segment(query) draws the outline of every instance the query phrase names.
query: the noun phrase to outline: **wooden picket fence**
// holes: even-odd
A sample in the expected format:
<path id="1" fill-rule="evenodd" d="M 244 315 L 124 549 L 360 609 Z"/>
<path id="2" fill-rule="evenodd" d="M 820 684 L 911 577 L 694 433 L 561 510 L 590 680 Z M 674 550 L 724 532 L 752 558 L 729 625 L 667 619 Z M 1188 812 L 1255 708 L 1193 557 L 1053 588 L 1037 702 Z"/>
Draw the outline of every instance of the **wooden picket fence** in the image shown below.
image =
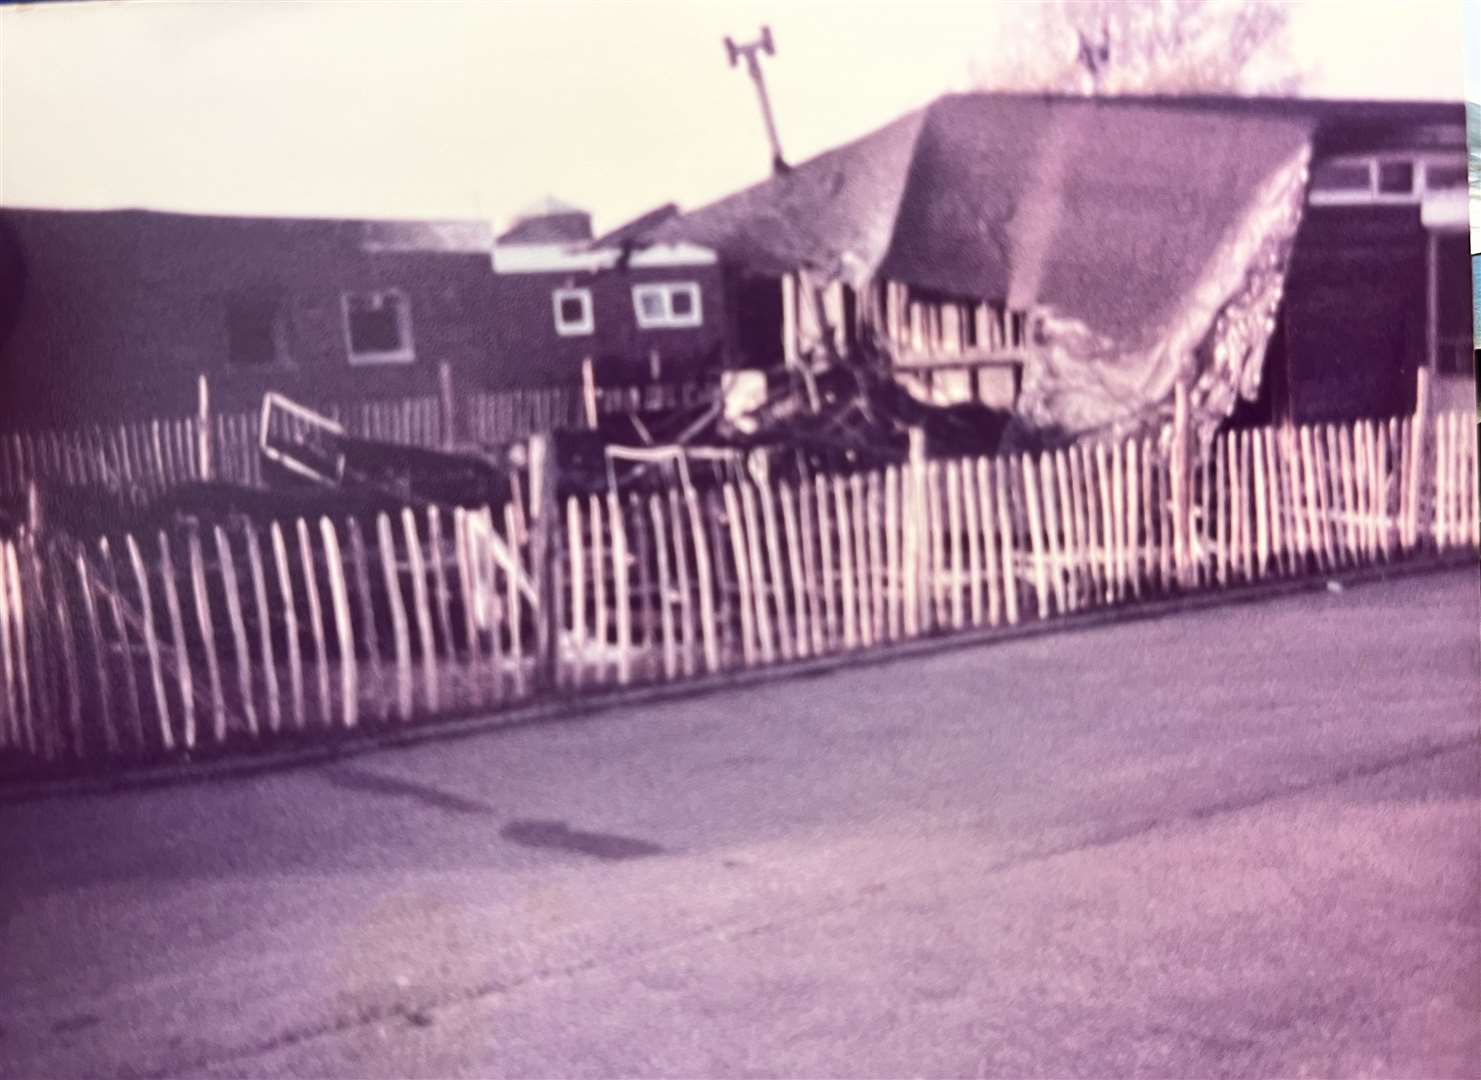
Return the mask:
<path id="1" fill-rule="evenodd" d="M 186 483 L 210 479 L 260 486 L 262 482 L 259 444 L 261 412 L 251 411 L 150 419 L 117 425 L 0 433 L 0 498 L 23 496 L 31 484 L 125 488 L 149 498 Z M 516 441 L 539 433 L 586 426 L 587 412 L 580 389 L 565 387 L 472 392 L 450 404 L 435 394 L 380 401 L 322 405 L 318 408 L 354 436 L 425 447 L 446 447 L 460 438 L 490 445 Z M 715 387 L 707 382 L 600 388 L 595 392 L 598 415 L 695 405 L 713 400 Z M 449 431 L 449 408 L 459 409 L 459 430 Z"/>
<path id="2" fill-rule="evenodd" d="M 245 521 L 177 535 L 115 536 L 84 544 L 52 533 L 0 542 L 0 758 L 13 774 L 205 755 L 425 722 L 457 711 L 497 711 L 533 698 L 733 672 L 762 665 L 876 648 L 924 636 L 1012 624 L 1168 595 L 1477 549 L 1481 539 L 1475 428 L 1468 412 L 1372 422 L 1230 431 L 1198 451 L 1164 436 L 1077 446 L 1041 454 L 940 460 L 763 485 L 745 481 L 710 490 L 576 497 L 524 513 L 520 506 L 412 510 L 364 521 L 295 520 L 260 529 Z"/>

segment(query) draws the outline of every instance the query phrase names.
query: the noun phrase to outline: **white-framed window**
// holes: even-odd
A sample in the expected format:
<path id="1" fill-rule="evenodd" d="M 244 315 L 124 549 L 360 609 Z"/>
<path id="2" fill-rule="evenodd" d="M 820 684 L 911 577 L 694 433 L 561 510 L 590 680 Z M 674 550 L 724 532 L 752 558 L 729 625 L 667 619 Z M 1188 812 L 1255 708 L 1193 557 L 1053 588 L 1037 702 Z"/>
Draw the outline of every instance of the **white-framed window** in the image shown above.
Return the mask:
<path id="1" fill-rule="evenodd" d="M 366 292 L 344 293 L 342 300 L 347 350 L 350 364 L 409 363 L 415 359 L 411 325 L 409 300 L 398 288 Z"/>
<path id="2" fill-rule="evenodd" d="M 556 332 L 561 336 L 575 336 L 592 334 L 594 329 L 592 294 L 589 288 L 562 288 L 553 291 L 552 298 Z"/>
<path id="3" fill-rule="evenodd" d="M 633 300 L 638 326 L 644 329 L 697 327 L 703 323 L 700 288 L 695 282 L 665 282 L 633 286 Z"/>
<path id="4" fill-rule="evenodd" d="M 1334 157 L 1319 162 L 1312 167 L 1309 200 L 1312 205 L 1348 205 L 1421 202 L 1427 193 L 1466 187 L 1466 166 L 1464 154 L 1458 153 L 1449 156 L 1393 153 Z"/>

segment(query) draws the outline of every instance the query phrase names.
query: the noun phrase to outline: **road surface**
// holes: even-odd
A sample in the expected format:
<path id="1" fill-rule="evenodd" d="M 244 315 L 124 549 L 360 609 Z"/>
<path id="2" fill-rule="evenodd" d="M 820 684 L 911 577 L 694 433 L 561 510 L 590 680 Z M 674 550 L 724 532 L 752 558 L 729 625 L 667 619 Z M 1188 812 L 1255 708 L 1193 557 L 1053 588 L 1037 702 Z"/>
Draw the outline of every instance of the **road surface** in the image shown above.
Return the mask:
<path id="1" fill-rule="evenodd" d="M 324 766 L 167 789 L 0 806 L 0 1076 L 1475 1076 L 1481 1073 L 1481 665 L 1476 574 L 1450 573 L 959 651 L 355 758 Z"/>

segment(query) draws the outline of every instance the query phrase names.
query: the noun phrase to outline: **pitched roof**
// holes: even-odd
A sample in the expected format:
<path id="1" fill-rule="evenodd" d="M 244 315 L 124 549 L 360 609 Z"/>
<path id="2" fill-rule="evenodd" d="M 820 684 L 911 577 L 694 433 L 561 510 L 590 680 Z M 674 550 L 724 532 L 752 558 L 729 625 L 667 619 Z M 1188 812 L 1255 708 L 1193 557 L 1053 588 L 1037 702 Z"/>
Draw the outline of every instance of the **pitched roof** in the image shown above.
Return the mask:
<path id="1" fill-rule="evenodd" d="M 1464 120 L 1460 104 L 1217 98 L 1093 98 L 978 93 L 946 96 L 871 133 L 708 206 L 656 226 L 647 239 L 708 245 L 729 260 L 769 274 L 800 266 L 856 282 L 874 274 L 955 295 L 1051 304 L 1068 310 L 1098 332 L 1124 339 L 1156 324 L 1179 302 L 1209 253 L 1249 205 L 1263 181 L 1314 139 L 1390 138 L 1423 125 L 1447 128 Z"/>

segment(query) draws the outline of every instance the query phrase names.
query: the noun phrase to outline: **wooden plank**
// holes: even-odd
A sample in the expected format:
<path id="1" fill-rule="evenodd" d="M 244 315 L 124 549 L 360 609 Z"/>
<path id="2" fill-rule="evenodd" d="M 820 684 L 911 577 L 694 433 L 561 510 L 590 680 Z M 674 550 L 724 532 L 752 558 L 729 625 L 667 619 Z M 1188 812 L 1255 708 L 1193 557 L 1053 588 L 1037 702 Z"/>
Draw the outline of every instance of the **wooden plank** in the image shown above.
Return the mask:
<path id="1" fill-rule="evenodd" d="M 972 626 L 982 626 L 985 616 L 983 582 L 983 566 L 980 504 L 976 479 L 977 475 L 977 460 L 967 459 L 961 463 L 959 471 L 961 490 L 963 528 L 965 533 L 968 617 Z"/>
<path id="2" fill-rule="evenodd" d="M 206 661 L 214 740 L 218 743 L 224 741 L 226 733 L 226 710 L 219 661 L 215 639 L 215 628 L 211 611 L 201 543 L 198 529 L 192 527 L 187 534 L 187 549 L 195 615 L 201 636 Z"/>
<path id="3" fill-rule="evenodd" d="M 229 625 L 231 631 L 242 713 L 248 733 L 255 740 L 259 735 L 259 723 L 253 695 L 253 679 L 249 645 L 242 607 L 239 581 L 231 548 L 226 532 L 219 524 L 213 527 L 214 546 L 221 572 Z"/>
<path id="4" fill-rule="evenodd" d="M 998 626 L 1002 618 L 1004 585 L 1003 564 L 999 549 L 998 510 L 995 485 L 993 481 L 993 460 L 981 455 L 975 462 L 975 482 L 980 521 L 986 598 L 985 616 L 989 625 Z"/>
<path id="5" fill-rule="evenodd" d="M 1326 537 L 1326 523 L 1324 519 L 1324 501 L 1321 491 L 1322 483 L 1317 454 L 1317 437 L 1311 425 L 1303 425 L 1300 432 L 1302 465 L 1306 498 L 1306 512 L 1308 527 L 1319 568 L 1324 571 L 1331 569 L 1332 563 Z"/>
<path id="6" fill-rule="evenodd" d="M 54 628 L 61 658 L 61 684 L 65 691 L 68 727 L 72 738 L 72 753 L 79 758 L 87 757 L 87 743 L 84 737 L 82 714 L 83 695 L 75 632 L 72 624 L 70 596 L 65 575 L 65 565 L 53 548 L 46 556 L 45 566 L 50 584 L 51 603 L 47 605 L 55 622 Z"/>
<path id="7" fill-rule="evenodd" d="M 1080 549 L 1079 528 L 1076 512 L 1076 498 L 1070 464 L 1070 454 L 1062 448 L 1052 452 L 1056 517 L 1055 531 L 1060 538 L 1060 574 L 1064 581 L 1067 610 L 1079 610 L 1087 600 L 1083 577 L 1083 557 Z M 973 486 L 970 475 L 966 479 L 966 493 L 970 502 Z"/>
<path id="8" fill-rule="evenodd" d="M 457 574 L 459 606 L 462 612 L 463 636 L 471 701 L 481 707 L 489 701 L 486 668 L 478 623 L 479 580 L 475 577 L 468 511 L 462 507 L 455 507 L 452 513 L 454 552 Z M 361 620 L 365 625 L 373 622 L 373 613 L 362 605 Z M 369 648 L 369 663 L 373 670 L 378 666 L 375 646 Z M 583 639 L 577 651 L 578 657 L 585 659 L 584 619 L 581 625 Z M 378 690 L 380 673 L 376 670 L 372 698 L 382 697 Z M 352 553 L 358 533 L 352 518 L 350 522 Z M 360 576 L 362 560 L 357 551 L 354 556 L 357 580 Z M 572 496 L 577 528 L 580 526 L 579 505 Z M 584 614 L 584 604 L 577 609 Z"/>
<path id="9" fill-rule="evenodd" d="M 119 752 L 122 740 L 115 724 L 111 678 L 108 671 L 106 642 L 102 631 L 97 599 L 87 556 L 80 547 L 75 553 L 74 560 L 79 592 L 82 598 L 84 618 L 97 688 L 98 716 L 103 735 L 106 754 L 113 755 Z M 6 611 L 3 595 L 0 595 L 0 653 L 5 651 L 8 635 L 4 626 Z M 5 590 L 0 584 L 0 594 Z"/>
<path id="10" fill-rule="evenodd" d="M 608 666 L 605 657 L 610 649 L 608 608 L 606 587 L 608 566 L 605 549 L 606 533 L 603 517 L 603 503 L 596 494 L 589 494 L 588 499 L 588 513 L 590 529 L 592 581 L 593 589 L 593 636 L 599 658 L 596 663 L 596 673 L 599 681 L 605 680 L 608 674 Z"/>
<path id="11" fill-rule="evenodd" d="M 672 534 L 675 578 L 679 609 L 680 671 L 685 678 L 693 676 L 697 667 L 696 658 L 699 636 L 696 630 L 693 593 L 689 561 L 687 527 L 677 488 L 671 487 L 667 490 L 668 516 Z"/>
<path id="12" fill-rule="evenodd" d="M 1256 572 L 1255 526 L 1254 517 L 1254 462 L 1251 433 L 1248 429 L 1239 432 L 1240 469 L 1239 469 L 1242 519 L 1241 534 L 1241 553 L 1244 579 L 1248 581 L 1254 580 Z"/>
<path id="13" fill-rule="evenodd" d="M 259 657 L 264 679 L 269 731 L 276 732 L 281 729 L 282 715 L 275 655 L 271 633 L 271 611 L 269 607 L 263 559 L 257 534 L 250 522 L 243 523 L 259 641 Z"/>
<path id="14" fill-rule="evenodd" d="M 772 663 L 776 655 L 772 623 L 768 607 L 769 588 L 761 543 L 761 533 L 753 484 L 743 481 L 739 486 L 739 491 L 749 564 L 751 590 L 755 606 L 755 622 L 760 658 L 763 663 Z"/>
<path id="15" fill-rule="evenodd" d="M 20 749 L 25 747 L 26 741 L 20 710 L 17 661 L 13 648 L 9 573 L 11 542 L 0 539 L 0 688 L 4 693 L 3 701 L 4 709 L 3 718 L 8 732 L 6 742 Z"/>
<path id="16" fill-rule="evenodd" d="M 940 462 L 927 462 L 924 476 L 926 488 L 926 525 L 929 538 L 928 550 L 927 603 L 925 613 L 925 624 L 928 629 L 935 629 L 947 625 L 949 618 L 947 599 L 948 588 L 943 490 L 944 484 Z"/>
<path id="17" fill-rule="evenodd" d="M 717 673 L 721 667 L 716 620 L 716 608 L 713 592 L 714 584 L 708 540 L 701 516 L 697 495 L 691 487 L 684 492 L 695 556 L 695 568 L 699 592 L 699 621 L 703 642 L 705 669 L 708 673 Z"/>
<path id="18" fill-rule="evenodd" d="M 1371 421 L 1364 421 L 1362 429 L 1364 433 L 1364 503 L 1367 552 L 1369 561 L 1376 561 L 1381 554 L 1384 504 L 1383 491 L 1383 473 L 1387 463 L 1380 464 L 1380 447 L 1384 439 L 1385 430 L 1382 424 Z"/>
<path id="19" fill-rule="evenodd" d="M 103 589 L 116 639 L 124 676 L 124 704 L 135 749 L 143 749 L 146 744 L 144 719 L 134 662 L 133 643 L 123 608 L 122 594 L 116 567 L 107 537 L 99 539 L 99 553 Z"/>
<path id="20" fill-rule="evenodd" d="M 45 761 L 54 760 L 63 747 L 64 736 L 62 719 L 64 690 L 60 682 L 62 665 L 58 661 L 59 646 L 52 610 L 54 606 L 47 568 L 34 534 L 24 534 L 17 546 L 21 572 L 21 586 L 30 611 L 27 623 L 31 646 L 29 652 L 31 685 L 40 745 Z M 51 473 L 52 482 L 56 481 L 57 471 L 54 467 Z"/>
<path id="21" fill-rule="evenodd" d="M 382 512 L 377 518 L 377 541 L 382 565 L 391 622 L 397 679 L 396 718 L 404 723 L 411 719 L 413 707 L 413 671 L 410 640 L 409 623 L 400 581 L 399 562 L 396 550 L 393 528 L 386 513 Z"/>
<path id="22" fill-rule="evenodd" d="M 441 634 L 442 654 L 451 659 L 455 654 L 451 613 L 451 596 L 447 580 L 444 542 L 441 511 L 436 505 L 427 507 L 428 555 L 432 573 L 437 628 Z"/>
<path id="23" fill-rule="evenodd" d="M 1331 487 L 1334 523 L 1342 560 L 1350 566 L 1361 562 L 1357 529 L 1356 492 L 1353 474 L 1352 446 L 1350 438 L 1350 429 L 1345 426 L 1327 424 L 1328 461 L 1331 472 Z"/>
<path id="24" fill-rule="evenodd" d="M 877 640 L 874 629 L 873 571 L 870 563 L 865 488 L 862 474 L 856 472 L 847 476 L 847 487 L 849 517 L 842 525 L 850 533 L 854 557 L 855 599 L 859 639 L 861 647 L 871 647 Z"/>
<path id="25" fill-rule="evenodd" d="M 175 742 L 166 695 L 160 645 L 155 625 L 153 603 L 147 571 L 139 547 L 132 534 L 125 534 L 125 546 L 134 574 L 139 596 L 144 643 L 148 659 L 161 745 L 166 752 L 174 751 Z"/>
<path id="26" fill-rule="evenodd" d="M 10 643 L 13 660 L 11 674 L 17 691 L 15 715 L 18 720 L 19 741 L 29 752 L 36 753 L 38 742 L 36 727 L 37 719 L 33 705 L 30 663 L 29 636 L 20 563 L 19 542 L 13 541 L 6 544 L 0 554 L 7 560 L 5 577 L 8 588 L 7 604 L 11 621 Z"/>
<path id="27" fill-rule="evenodd" d="M 341 709 L 341 723 L 347 730 L 358 726 L 359 708 L 359 693 L 356 649 L 341 548 L 332 521 L 326 516 L 321 516 L 319 524 L 326 565 L 339 657 Z M 452 653 L 450 637 L 447 652 Z"/>
<path id="28" fill-rule="evenodd" d="M 628 519 L 631 523 L 630 548 L 636 579 L 635 598 L 639 617 L 635 626 L 635 641 L 642 646 L 639 654 L 646 675 L 653 674 L 647 670 L 657 635 L 656 621 L 654 617 L 654 601 L 656 594 L 652 578 L 652 552 L 645 510 L 637 493 L 630 493 L 628 500 Z"/>
<path id="29" fill-rule="evenodd" d="M 950 624 L 954 630 L 961 630 L 966 624 L 966 599 L 963 588 L 966 574 L 963 538 L 964 516 L 961 487 L 961 468 L 959 460 L 953 459 L 945 463 L 946 509 L 946 530 L 948 538 L 949 567 L 947 572 Z"/>
<path id="30" fill-rule="evenodd" d="M 884 591 L 886 614 L 884 635 L 886 640 L 893 641 L 899 640 L 903 633 L 903 588 L 901 510 L 901 478 L 899 469 L 893 465 L 886 467 L 884 475 L 883 510 L 884 557 L 885 571 Z"/>
<path id="31" fill-rule="evenodd" d="M 1094 462 L 1097 485 L 1102 574 L 1106 602 L 1120 601 L 1122 594 L 1122 585 L 1116 573 L 1117 559 L 1117 549 L 1115 541 L 1115 506 L 1112 493 L 1113 480 L 1107 448 L 1105 442 L 1097 442 L 1094 447 Z"/>
<path id="32" fill-rule="evenodd" d="M 567 554 L 571 595 L 571 669 L 573 684 L 578 687 L 585 685 L 588 648 L 585 548 L 579 498 L 573 495 L 568 497 L 566 506 L 567 532 Z"/>
<path id="33" fill-rule="evenodd" d="M 1126 445 L 1126 572 L 1131 582 L 1131 595 L 1140 599 L 1142 592 L 1142 503 L 1146 496 L 1142 489 L 1142 442 L 1131 438 Z"/>
<path id="34" fill-rule="evenodd" d="M 174 656 L 175 672 L 182 705 L 182 737 L 186 750 L 193 749 L 196 743 L 196 719 L 193 671 L 187 645 L 177 582 L 170 545 L 166 533 L 161 529 L 158 534 L 162 587 L 170 629 L 170 638 Z"/>
<path id="35" fill-rule="evenodd" d="M 841 622 L 839 618 L 837 599 L 837 582 L 833 572 L 833 541 L 834 533 L 830 508 L 833 497 L 828 478 L 819 476 L 814 483 L 816 521 L 820 554 L 820 583 L 822 588 L 824 621 L 826 629 L 826 649 L 835 649 L 841 639 Z"/>
<path id="36" fill-rule="evenodd" d="M 815 655 L 821 655 L 828 647 L 827 626 L 822 604 L 823 586 L 819 579 L 815 488 L 812 481 L 804 476 L 797 490 L 799 536 L 804 582 L 804 603 L 807 613 L 807 622 L 810 633 L 810 651 Z"/>
<path id="37" fill-rule="evenodd" d="M 353 517 L 346 520 L 346 535 L 349 548 L 356 609 L 365 646 L 365 669 L 360 678 L 366 689 L 364 696 L 374 704 L 376 719 L 385 720 L 390 712 L 385 686 L 382 678 L 379 634 L 370 582 L 369 562 L 360 523 Z M 464 588 L 464 614 L 469 631 L 467 639 L 476 664 L 476 639 L 474 598 L 471 592 L 466 560 L 460 564 L 460 583 Z M 466 546 L 466 531 L 461 538 Z M 478 687 L 481 694 L 482 686 L 479 682 Z"/>
<path id="38" fill-rule="evenodd" d="M 870 573 L 871 613 L 871 637 L 874 642 L 881 643 L 886 640 L 888 614 L 887 610 L 888 600 L 886 581 L 888 570 L 885 558 L 882 517 L 883 503 L 883 474 L 877 471 L 869 473 L 865 481 L 864 502 L 865 545 L 867 549 Z"/>
<path id="39" fill-rule="evenodd" d="M 411 506 L 402 509 L 403 534 L 407 547 L 408 565 L 412 586 L 413 608 L 421 664 L 424 707 L 430 712 L 435 712 L 440 708 L 441 700 L 438 666 L 432 624 L 432 615 L 427 586 L 425 561 L 415 515 Z M 511 540 L 510 549 L 517 560 L 518 545 Z"/>
<path id="40" fill-rule="evenodd" d="M 756 664 L 759 653 L 756 632 L 754 603 L 752 598 L 750 564 L 747 542 L 741 516 L 740 501 L 733 484 L 726 484 L 722 490 L 726 520 L 729 526 L 732 561 L 735 571 L 741 629 L 743 665 L 748 668 Z"/>
<path id="41" fill-rule="evenodd" d="M 648 508 L 653 528 L 653 537 L 656 560 L 662 652 L 662 669 L 664 678 L 670 681 L 678 677 L 678 647 L 672 601 L 674 585 L 670 562 L 668 530 L 666 526 L 664 508 L 660 496 L 655 493 L 649 495 Z"/>
<path id="42" fill-rule="evenodd" d="M 1058 483 L 1056 463 L 1052 453 L 1045 452 L 1037 455 L 1037 467 L 1047 568 L 1050 576 L 1050 584 L 1056 613 L 1064 613 L 1069 610 L 1069 596 L 1066 579 L 1066 552 L 1061 540 L 1057 491 Z"/>
<path id="43" fill-rule="evenodd" d="M 1320 514 L 1323 526 L 1324 543 L 1333 568 L 1340 566 L 1344 562 L 1341 539 L 1340 512 L 1338 493 L 1338 466 L 1332 454 L 1333 446 L 1331 424 L 1318 426 L 1314 431 Z"/>
<path id="44" fill-rule="evenodd" d="M 767 554 L 767 569 L 771 585 L 769 590 L 774 600 L 776 616 L 776 631 L 781 657 L 790 660 L 799 655 L 794 634 L 794 622 L 788 603 L 786 587 L 786 568 L 780 543 L 774 496 L 769 482 L 758 486 L 757 494 Z"/>
<path id="45" fill-rule="evenodd" d="M 319 723 L 327 727 L 333 724 L 327 643 L 324 625 L 324 616 L 316 569 L 316 560 L 307 523 L 301 517 L 294 523 L 308 607 L 308 615 L 314 652 L 313 660 L 318 693 Z"/>
<path id="46" fill-rule="evenodd" d="M 1011 628 L 1019 620 L 1019 580 L 1017 576 L 1017 551 L 1013 543 L 1013 514 L 1009 506 L 1009 463 L 1006 458 L 997 458 L 994 462 L 994 475 L 992 479 L 998 506 L 998 552 L 1003 560 L 1003 613 Z"/>
<path id="47" fill-rule="evenodd" d="M 1232 436 L 1230 431 L 1216 436 L 1211 448 L 1214 470 L 1213 484 L 1215 489 L 1214 512 L 1216 517 L 1215 526 L 1215 581 L 1221 587 L 1229 584 L 1231 577 L 1230 545 L 1231 537 L 1232 480 L 1230 466 L 1229 442 Z"/>
<path id="48" fill-rule="evenodd" d="M 1091 493 L 1086 486 L 1087 471 L 1084 444 L 1074 444 L 1065 451 L 1065 469 L 1068 484 L 1071 527 L 1074 536 L 1073 553 L 1076 598 L 1078 606 L 1095 605 L 1101 586 L 1097 573 L 1097 564 L 1094 555 L 1094 536 L 1091 523 L 1093 513 Z"/>
<path id="49" fill-rule="evenodd" d="M 846 482 L 843 477 L 834 476 L 832 480 L 838 550 L 840 593 L 840 611 L 842 623 L 842 642 L 844 650 L 852 650 L 860 645 L 855 588 L 854 562 Z"/>
<path id="50" fill-rule="evenodd" d="M 779 485 L 778 498 L 780 505 L 790 577 L 790 596 L 795 619 L 794 625 L 795 631 L 794 649 L 795 655 L 801 658 L 809 656 L 812 652 L 807 597 L 807 582 L 804 574 L 794 493 L 791 485 L 784 481 Z"/>
<path id="51" fill-rule="evenodd" d="M 294 727 L 301 732 L 306 726 L 302 659 L 298 618 L 286 543 L 279 522 L 273 522 L 269 529 L 270 542 L 273 552 L 285 627 L 285 640 L 288 656 L 291 715 Z"/>
<path id="52" fill-rule="evenodd" d="M 1255 428 L 1249 434 L 1255 519 L 1254 548 L 1254 573 L 1257 578 L 1263 578 L 1269 574 L 1271 557 L 1269 496 L 1267 486 L 1268 472 L 1265 460 L 1265 449 L 1261 431 Z"/>
<path id="53" fill-rule="evenodd" d="M 1036 613 L 1040 619 L 1047 617 L 1050 611 L 1049 590 L 1045 545 L 1039 507 L 1037 475 L 1033 455 L 1025 454 L 1020 457 L 1024 502 L 1028 523 L 1028 533 L 1033 563 L 1033 582 L 1037 606 Z"/>
<path id="54" fill-rule="evenodd" d="M 921 527 L 924 514 L 924 504 L 920 494 L 921 470 L 919 463 L 911 461 L 900 475 L 900 519 L 901 543 L 899 579 L 902 631 L 904 638 L 913 638 L 920 633 L 919 602 L 917 590 L 921 557 Z"/>
<path id="55" fill-rule="evenodd" d="M 1176 494 L 1172 481 L 1172 460 L 1169 451 L 1160 451 L 1156 467 L 1158 496 L 1157 501 L 1158 519 L 1158 585 L 1165 591 L 1172 591 L 1177 588 L 1176 537 L 1174 525 L 1176 510 Z"/>
<path id="56" fill-rule="evenodd" d="M 1110 468 L 1110 492 L 1111 525 L 1109 533 L 1111 539 L 1113 576 L 1115 581 L 1114 591 L 1118 599 L 1125 599 L 1130 591 L 1126 525 L 1125 448 L 1122 442 L 1114 442 L 1107 450 Z"/>
<path id="57" fill-rule="evenodd" d="M 627 685 L 631 682 L 632 636 L 627 537 L 618 496 L 615 492 L 609 492 L 607 497 L 615 587 L 617 644 L 617 677 L 620 685 Z"/>

